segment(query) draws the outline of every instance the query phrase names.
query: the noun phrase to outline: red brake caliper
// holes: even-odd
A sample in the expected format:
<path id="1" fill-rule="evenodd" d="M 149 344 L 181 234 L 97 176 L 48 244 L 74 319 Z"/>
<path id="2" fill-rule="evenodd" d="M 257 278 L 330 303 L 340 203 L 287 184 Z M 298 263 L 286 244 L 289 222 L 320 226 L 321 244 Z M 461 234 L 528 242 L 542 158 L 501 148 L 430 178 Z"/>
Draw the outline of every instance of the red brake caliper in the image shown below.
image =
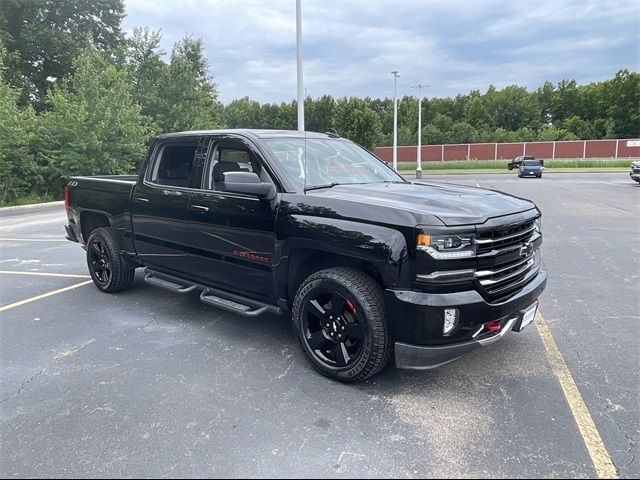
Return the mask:
<path id="1" fill-rule="evenodd" d="M 356 314 L 356 312 L 355 308 L 352 303 L 348 300 L 346 301 L 346 305 L 350 312 L 354 315 Z"/>

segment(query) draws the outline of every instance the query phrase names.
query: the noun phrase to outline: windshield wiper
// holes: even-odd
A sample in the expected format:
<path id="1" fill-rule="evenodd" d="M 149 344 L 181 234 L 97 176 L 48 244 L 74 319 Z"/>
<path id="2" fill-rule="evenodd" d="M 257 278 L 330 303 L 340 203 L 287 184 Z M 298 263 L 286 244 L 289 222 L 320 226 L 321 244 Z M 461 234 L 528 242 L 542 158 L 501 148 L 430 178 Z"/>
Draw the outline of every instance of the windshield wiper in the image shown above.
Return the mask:
<path id="1" fill-rule="evenodd" d="M 331 183 L 322 185 L 317 185 L 304 188 L 304 192 L 314 190 L 327 188 L 331 188 L 335 186 L 340 185 L 340 183 L 334 182 Z"/>

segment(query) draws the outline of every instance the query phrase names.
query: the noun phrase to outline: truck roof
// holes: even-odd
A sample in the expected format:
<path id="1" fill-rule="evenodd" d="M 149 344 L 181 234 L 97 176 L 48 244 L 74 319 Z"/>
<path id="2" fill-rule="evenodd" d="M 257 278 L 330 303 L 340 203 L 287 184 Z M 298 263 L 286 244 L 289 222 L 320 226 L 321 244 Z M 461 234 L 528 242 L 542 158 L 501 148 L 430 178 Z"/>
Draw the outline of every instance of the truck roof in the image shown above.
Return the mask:
<path id="1" fill-rule="evenodd" d="M 233 133 L 256 138 L 306 138 L 336 138 L 338 135 L 313 132 L 305 132 L 293 130 L 259 129 L 221 129 L 217 130 L 209 130 L 187 131 L 161 134 L 156 137 L 161 139 L 192 136 L 196 135 L 200 136 L 207 135 L 216 135 Z"/>

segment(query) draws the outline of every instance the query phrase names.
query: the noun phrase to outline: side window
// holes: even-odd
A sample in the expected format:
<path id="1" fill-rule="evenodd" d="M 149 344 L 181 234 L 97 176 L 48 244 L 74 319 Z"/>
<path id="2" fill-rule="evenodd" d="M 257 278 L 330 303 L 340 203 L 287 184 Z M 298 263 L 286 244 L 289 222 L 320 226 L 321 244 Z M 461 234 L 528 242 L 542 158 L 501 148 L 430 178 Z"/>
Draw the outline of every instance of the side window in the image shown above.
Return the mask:
<path id="1" fill-rule="evenodd" d="M 208 189 L 224 191 L 224 173 L 229 172 L 248 172 L 260 174 L 260 164 L 247 149 L 241 145 L 231 144 L 219 144 L 215 149 L 210 164 L 208 176 Z"/>
<path id="2" fill-rule="evenodd" d="M 197 148 L 197 141 L 175 144 L 168 144 L 161 148 L 159 155 L 159 159 L 155 164 L 149 180 L 159 185 L 179 187 L 190 187 L 190 180 L 194 166 L 194 161 Z"/>

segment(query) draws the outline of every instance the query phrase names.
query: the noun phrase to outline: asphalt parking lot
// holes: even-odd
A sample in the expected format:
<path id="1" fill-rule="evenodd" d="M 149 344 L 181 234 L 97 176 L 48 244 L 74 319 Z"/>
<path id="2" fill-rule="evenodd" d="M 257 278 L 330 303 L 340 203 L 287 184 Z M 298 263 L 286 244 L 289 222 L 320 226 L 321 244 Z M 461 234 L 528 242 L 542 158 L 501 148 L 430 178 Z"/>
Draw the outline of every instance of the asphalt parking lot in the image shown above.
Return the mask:
<path id="1" fill-rule="evenodd" d="M 541 314 L 596 429 L 595 437 L 577 426 L 585 415 L 572 409 L 572 399 L 557 375 L 559 365 L 538 325 L 432 372 L 409 372 L 389 368 L 365 383 L 345 386 L 317 375 L 306 363 L 292 335 L 288 317 L 243 318 L 201 304 L 196 295 L 177 297 L 144 284 L 140 272 L 133 290 L 106 296 L 87 282 L 84 252 L 78 245 L 63 240 L 65 217 L 62 205 L 0 212 L 0 476 L 6 477 L 176 477 L 468 477 L 593 477 L 602 472 L 586 445 L 601 441 L 621 477 L 640 477 L 637 441 L 640 428 L 640 187 L 624 173 L 548 174 L 542 179 L 517 179 L 515 175 L 477 175 L 433 176 L 435 180 L 497 189 L 534 200 L 543 211 L 544 253 L 550 281 L 541 301 Z M 25 303 L 19 302 L 74 285 L 71 289 Z"/>

